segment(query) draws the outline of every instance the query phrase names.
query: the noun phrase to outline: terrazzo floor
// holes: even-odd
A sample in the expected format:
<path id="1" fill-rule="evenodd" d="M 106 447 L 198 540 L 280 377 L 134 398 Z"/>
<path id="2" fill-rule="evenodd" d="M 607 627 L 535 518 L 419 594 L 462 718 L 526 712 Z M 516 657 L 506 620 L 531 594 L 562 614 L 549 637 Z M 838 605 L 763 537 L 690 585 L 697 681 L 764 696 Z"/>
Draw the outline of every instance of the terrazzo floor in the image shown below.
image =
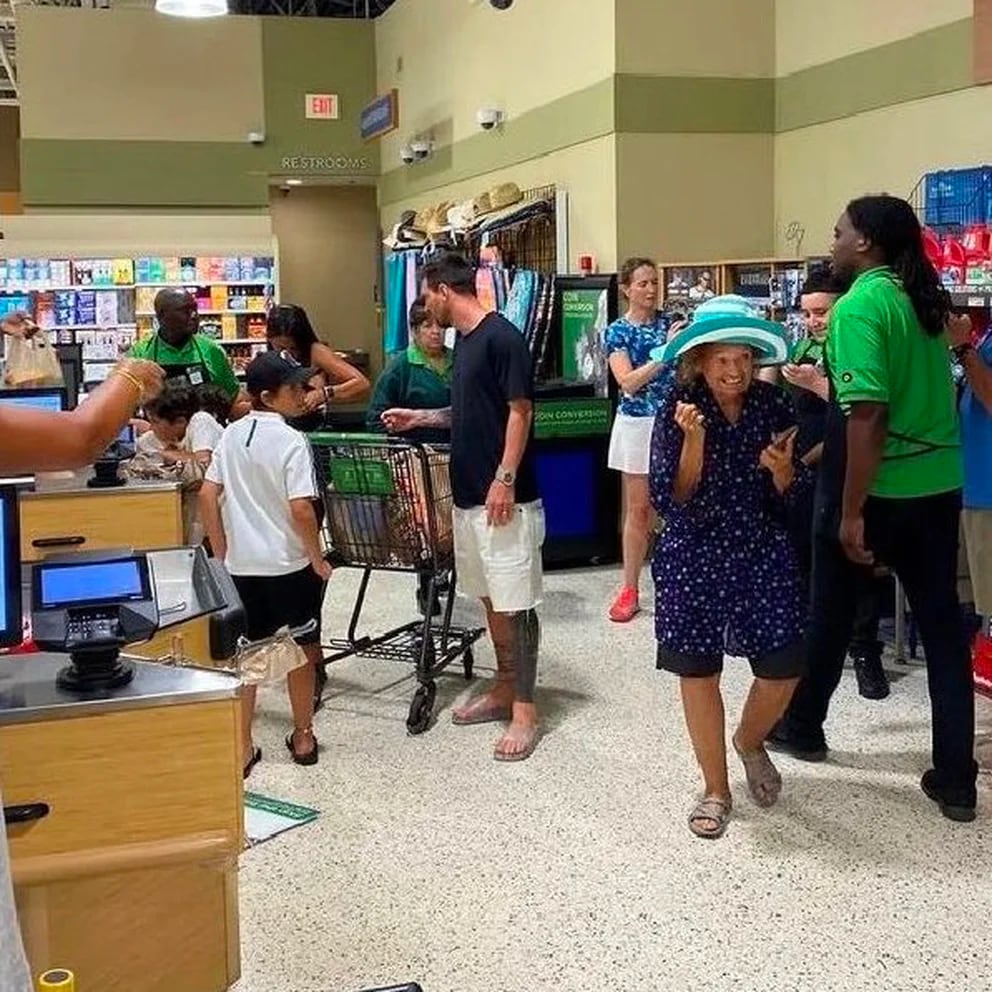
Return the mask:
<path id="1" fill-rule="evenodd" d="M 992 988 L 992 791 L 983 777 L 978 823 L 959 826 L 941 818 L 916 785 L 929 760 L 925 676 L 919 667 L 894 673 L 892 696 L 881 704 L 862 700 L 848 672 L 834 701 L 829 731 L 832 761 L 813 767 L 781 758 L 786 790 L 777 808 L 762 812 L 749 800 L 739 766 L 731 767 L 737 808 L 727 834 L 719 843 L 695 839 L 684 823 L 698 786 L 674 680 L 654 671 L 652 621 L 646 614 L 627 627 L 610 626 L 602 615 L 617 578 L 612 569 L 548 575 L 539 701 L 546 712 L 547 735 L 531 761 L 518 765 L 499 765 L 490 758 L 496 727 L 458 728 L 450 724 L 449 705 L 467 689 L 458 667 L 439 681 L 438 723 L 422 737 L 407 737 L 404 722 L 414 686 L 408 668 L 352 659 L 334 666 L 326 707 L 315 720 L 323 752 L 315 769 L 293 767 L 282 743 L 289 707 L 280 691 L 263 693 L 255 733 L 266 754 L 250 780 L 252 790 L 322 809 L 319 820 L 245 852 L 241 872 L 243 975 L 237 992 L 349 992 L 415 980 L 428 992 L 541 992 L 583 990 L 830 992 L 834 990 L 979 990 Z M 372 581 L 371 631 L 414 617 L 411 579 L 379 574 Z M 357 573 L 340 571 L 332 581 L 325 619 L 340 635 L 357 586 Z M 749 679 L 744 663 L 730 663 L 725 680 L 729 719 L 738 711 Z M 485 676 L 494 662 L 486 641 L 477 650 L 477 674 Z M 992 730 L 992 707 L 983 701 L 978 714 L 983 731 Z"/>

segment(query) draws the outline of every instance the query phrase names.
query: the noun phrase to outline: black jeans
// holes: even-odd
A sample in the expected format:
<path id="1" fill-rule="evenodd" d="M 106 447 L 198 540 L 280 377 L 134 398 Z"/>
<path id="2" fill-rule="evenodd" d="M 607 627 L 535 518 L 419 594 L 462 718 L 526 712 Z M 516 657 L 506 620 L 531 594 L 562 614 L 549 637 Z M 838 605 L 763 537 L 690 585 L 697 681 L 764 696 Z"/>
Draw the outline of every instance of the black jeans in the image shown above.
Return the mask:
<path id="1" fill-rule="evenodd" d="M 974 690 L 968 642 L 957 594 L 957 564 L 961 494 L 957 491 L 933 496 L 908 499 L 869 498 L 865 508 L 866 541 L 878 560 L 892 569 L 900 580 L 917 623 L 926 658 L 931 707 L 933 764 L 942 786 L 973 789 L 978 769 L 974 761 Z M 783 729 L 799 742 L 818 743 L 822 738 L 829 702 L 840 680 L 854 622 L 859 590 L 868 573 L 848 560 L 836 536 L 836 515 L 820 508 L 814 532 L 811 620 L 807 635 L 808 648 L 807 669 L 783 721 Z"/>

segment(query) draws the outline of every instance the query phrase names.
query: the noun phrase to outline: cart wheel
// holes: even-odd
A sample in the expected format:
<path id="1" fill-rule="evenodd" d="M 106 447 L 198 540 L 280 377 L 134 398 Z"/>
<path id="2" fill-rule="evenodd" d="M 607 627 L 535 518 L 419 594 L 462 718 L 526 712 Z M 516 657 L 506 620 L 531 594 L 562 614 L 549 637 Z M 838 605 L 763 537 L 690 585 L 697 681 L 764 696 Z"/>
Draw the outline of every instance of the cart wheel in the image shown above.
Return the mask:
<path id="1" fill-rule="evenodd" d="M 407 721 L 408 734 L 415 735 L 423 733 L 430 725 L 436 694 L 436 685 L 433 681 L 418 688 L 411 703 Z"/>
<path id="2" fill-rule="evenodd" d="M 470 646 L 464 652 L 462 660 L 465 680 L 470 681 L 474 678 L 474 655 L 473 650 Z"/>

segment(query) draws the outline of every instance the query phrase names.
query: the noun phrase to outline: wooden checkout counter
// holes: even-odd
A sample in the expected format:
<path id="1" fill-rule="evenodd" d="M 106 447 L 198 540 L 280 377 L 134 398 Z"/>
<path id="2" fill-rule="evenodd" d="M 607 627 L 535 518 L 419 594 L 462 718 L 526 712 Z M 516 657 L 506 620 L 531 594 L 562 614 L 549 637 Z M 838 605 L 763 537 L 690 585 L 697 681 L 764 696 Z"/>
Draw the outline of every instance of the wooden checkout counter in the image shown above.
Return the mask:
<path id="1" fill-rule="evenodd" d="M 56 688 L 56 673 L 67 662 L 67 655 L 37 653 L 0 659 L 0 787 L 5 808 L 23 806 L 25 821 L 7 826 L 17 907 L 27 954 L 35 975 L 48 968 L 69 968 L 76 976 L 77 992 L 223 992 L 240 977 L 237 864 L 243 846 L 239 679 L 223 672 L 137 662 L 134 680 L 123 688 L 80 697 Z M 194 552 L 175 547 L 183 543 L 180 492 L 177 486 L 163 483 L 132 483 L 116 489 L 86 489 L 77 479 L 20 492 L 21 551 L 25 564 L 51 554 L 132 546 L 136 550 L 177 548 L 162 555 L 190 558 Z M 153 642 L 136 646 L 136 653 L 153 659 L 171 652 L 178 637 L 182 654 L 210 665 L 208 615 L 165 630 Z M 156 570 L 159 606 L 168 586 Z M 174 601 L 184 597 L 167 589 Z"/>

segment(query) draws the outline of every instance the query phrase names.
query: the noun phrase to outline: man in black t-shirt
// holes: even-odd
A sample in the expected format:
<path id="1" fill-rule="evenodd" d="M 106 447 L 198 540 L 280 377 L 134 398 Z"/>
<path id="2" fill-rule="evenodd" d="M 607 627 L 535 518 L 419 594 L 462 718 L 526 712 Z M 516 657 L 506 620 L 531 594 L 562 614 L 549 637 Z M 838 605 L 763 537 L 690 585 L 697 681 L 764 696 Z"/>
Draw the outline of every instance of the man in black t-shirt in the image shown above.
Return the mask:
<path id="1" fill-rule="evenodd" d="M 451 423 L 451 475 L 456 573 L 462 591 L 483 600 L 499 670 L 495 686 L 453 713 L 454 723 L 469 724 L 509 720 L 509 727 L 495 747 L 496 760 L 520 761 L 532 754 L 538 738 L 538 715 L 533 701 L 540 631 L 536 609 L 544 595 L 541 555 L 545 527 L 531 451 L 533 412 L 533 366 L 521 332 L 501 315 L 485 311 L 475 294 L 475 269 L 462 257 L 451 252 L 425 265 L 422 288 L 428 308 L 440 326 L 453 326 L 458 331 L 451 388 L 451 409 L 432 411 L 388 409 L 381 418 L 391 434 Z"/>

